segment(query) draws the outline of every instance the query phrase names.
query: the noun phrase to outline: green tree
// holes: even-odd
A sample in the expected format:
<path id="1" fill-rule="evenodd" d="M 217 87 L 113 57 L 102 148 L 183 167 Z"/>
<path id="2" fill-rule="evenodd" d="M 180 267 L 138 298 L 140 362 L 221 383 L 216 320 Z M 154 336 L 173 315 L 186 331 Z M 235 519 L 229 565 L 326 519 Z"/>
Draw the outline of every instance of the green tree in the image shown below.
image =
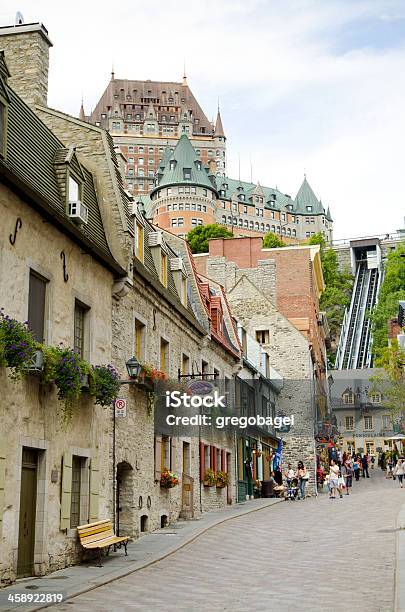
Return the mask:
<path id="1" fill-rule="evenodd" d="M 376 366 L 382 368 L 381 372 L 371 378 L 373 391 L 380 392 L 383 398 L 382 404 L 390 413 L 393 422 L 405 412 L 405 352 L 399 345 L 397 340 L 393 339 L 390 345 L 382 348 L 375 362 Z"/>
<path id="2" fill-rule="evenodd" d="M 277 248 L 286 246 L 284 242 L 276 234 L 272 232 L 267 232 L 269 233 L 266 233 L 263 239 L 263 248 Z"/>
<path id="3" fill-rule="evenodd" d="M 405 242 L 403 242 L 393 251 L 389 253 L 385 266 L 385 273 L 379 294 L 378 302 L 371 317 L 372 322 L 373 342 L 373 351 L 376 356 L 379 356 L 387 345 L 388 341 L 388 320 L 395 317 L 398 311 L 398 302 L 405 299 Z"/>
<path id="4" fill-rule="evenodd" d="M 187 237 L 192 253 L 204 253 L 209 251 L 208 243 L 209 239 L 216 238 L 228 238 L 233 236 L 232 232 L 222 225 L 216 224 L 210 224 L 206 225 L 198 226 L 188 232 Z"/>
<path id="5" fill-rule="evenodd" d="M 332 248 L 328 248 L 324 237 L 322 233 L 318 232 L 307 241 L 307 244 L 314 245 L 319 244 L 323 275 L 326 287 L 320 299 L 320 309 L 325 311 L 330 329 L 332 341 L 337 341 L 345 310 L 350 304 L 353 281 L 352 275 L 348 271 L 340 272 L 337 254 Z"/>

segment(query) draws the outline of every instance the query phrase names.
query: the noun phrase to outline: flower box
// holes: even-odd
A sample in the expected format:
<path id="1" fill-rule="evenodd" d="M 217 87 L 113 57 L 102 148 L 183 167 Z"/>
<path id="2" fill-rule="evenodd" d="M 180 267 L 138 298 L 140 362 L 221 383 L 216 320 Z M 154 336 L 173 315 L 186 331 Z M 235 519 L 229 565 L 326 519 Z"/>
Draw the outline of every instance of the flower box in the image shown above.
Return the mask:
<path id="1" fill-rule="evenodd" d="M 160 487 L 164 489 L 168 489 L 173 488 L 179 484 L 179 482 L 178 478 L 176 474 L 166 469 L 162 472 L 160 480 Z"/>
<path id="2" fill-rule="evenodd" d="M 203 481 L 204 486 L 208 487 L 212 487 L 215 486 L 217 481 L 215 472 L 211 469 L 207 469 L 205 472 L 204 476 Z"/>
<path id="3" fill-rule="evenodd" d="M 36 350 L 32 358 L 27 362 L 26 367 L 27 371 L 33 374 L 38 374 L 43 372 L 44 368 L 44 356 L 42 350 Z"/>

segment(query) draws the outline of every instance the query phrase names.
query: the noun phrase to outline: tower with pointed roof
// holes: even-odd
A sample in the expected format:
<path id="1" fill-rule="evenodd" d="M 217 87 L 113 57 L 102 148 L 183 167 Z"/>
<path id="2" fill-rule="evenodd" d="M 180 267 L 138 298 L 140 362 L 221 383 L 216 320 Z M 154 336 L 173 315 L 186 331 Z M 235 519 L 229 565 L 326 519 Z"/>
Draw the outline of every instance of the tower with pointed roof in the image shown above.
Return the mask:
<path id="1" fill-rule="evenodd" d="M 182 82 L 137 81 L 117 78 L 113 70 L 110 80 L 105 91 L 91 114 L 86 120 L 108 130 L 114 141 L 126 159 L 124 182 L 127 189 L 135 196 L 142 195 L 147 197 L 154 185 L 154 175 L 159 169 L 166 145 L 173 151 L 180 137 L 184 134 L 190 139 L 199 158 L 203 165 L 215 168 L 215 174 L 226 176 L 226 141 L 219 109 L 215 126 L 210 122 L 190 89 L 184 67 Z"/>
<path id="2" fill-rule="evenodd" d="M 160 164 L 155 179 L 155 185 L 150 194 L 152 202 L 154 223 L 163 228 L 168 229 L 173 233 L 184 237 L 190 230 L 197 226 L 209 224 L 215 221 L 218 194 L 214 174 L 199 158 L 187 135 L 183 133 L 172 153 L 169 148 Z"/>

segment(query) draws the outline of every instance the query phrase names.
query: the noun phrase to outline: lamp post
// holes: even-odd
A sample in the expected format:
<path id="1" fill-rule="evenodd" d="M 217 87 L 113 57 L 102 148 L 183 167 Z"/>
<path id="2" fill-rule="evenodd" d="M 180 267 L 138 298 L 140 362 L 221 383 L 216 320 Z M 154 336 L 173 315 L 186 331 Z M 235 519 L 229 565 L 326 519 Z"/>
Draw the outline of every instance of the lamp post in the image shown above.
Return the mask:
<path id="1" fill-rule="evenodd" d="M 116 474 L 116 415 L 115 400 L 113 406 L 113 442 L 112 446 L 113 456 L 113 523 L 114 533 L 116 528 L 116 487 L 117 483 Z M 137 384 L 142 369 L 142 365 L 133 355 L 126 363 L 126 367 L 129 378 L 128 380 L 120 380 L 119 385 L 132 384 Z"/>

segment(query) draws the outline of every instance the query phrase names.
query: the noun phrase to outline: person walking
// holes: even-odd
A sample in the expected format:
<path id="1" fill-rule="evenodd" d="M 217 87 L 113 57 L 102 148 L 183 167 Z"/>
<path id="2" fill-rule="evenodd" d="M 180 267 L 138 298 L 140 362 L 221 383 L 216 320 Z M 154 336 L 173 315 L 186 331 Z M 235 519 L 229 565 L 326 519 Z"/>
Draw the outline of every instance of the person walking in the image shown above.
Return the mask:
<path id="1" fill-rule="evenodd" d="M 361 457 L 362 471 L 363 478 L 367 477 L 368 479 L 369 477 L 368 464 L 368 460 L 367 455 L 364 454 L 362 458 Z"/>
<path id="2" fill-rule="evenodd" d="M 300 499 L 305 499 L 305 489 L 309 476 L 307 470 L 302 461 L 299 461 L 298 464 L 296 475 L 295 475 L 298 480 L 299 489 L 300 493 Z"/>
<path id="3" fill-rule="evenodd" d="M 331 460 L 330 465 L 329 479 L 330 493 L 330 499 L 335 499 L 336 495 L 336 492 L 339 491 L 339 485 L 338 481 L 339 475 L 339 467 L 337 463 L 333 460 Z"/>
<path id="4" fill-rule="evenodd" d="M 342 474 L 345 482 L 346 491 L 346 495 L 349 495 L 349 490 L 352 486 L 352 482 L 353 472 L 352 463 L 350 459 L 347 459 L 343 465 L 341 469 Z"/>
<path id="5" fill-rule="evenodd" d="M 401 488 L 403 488 L 403 480 L 405 473 L 405 462 L 403 457 L 400 457 L 397 462 L 394 469 L 394 475 L 398 478 L 399 482 Z"/>
<path id="6" fill-rule="evenodd" d="M 357 481 L 359 481 L 360 472 L 359 463 L 357 457 L 355 457 L 353 463 L 353 468 L 356 482 Z"/>
<path id="7" fill-rule="evenodd" d="M 389 454 L 387 459 L 386 466 L 386 478 L 389 479 L 393 477 L 393 463 L 392 456 L 393 455 Z"/>

